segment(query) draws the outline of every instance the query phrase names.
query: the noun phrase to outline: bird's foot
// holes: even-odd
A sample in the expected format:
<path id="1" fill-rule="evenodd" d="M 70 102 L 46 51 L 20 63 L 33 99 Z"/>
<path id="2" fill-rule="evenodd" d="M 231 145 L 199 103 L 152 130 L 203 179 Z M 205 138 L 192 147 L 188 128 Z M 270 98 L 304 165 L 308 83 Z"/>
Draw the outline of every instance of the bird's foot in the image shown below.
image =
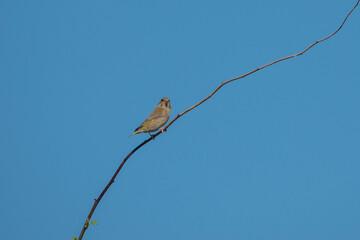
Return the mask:
<path id="1" fill-rule="evenodd" d="M 160 129 L 162 133 L 167 132 L 167 130 L 163 128 L 160 128 Z"/>
<path id="2" fill-rule="evenodd" d="M 149 132 L 149 134 L 153 141 L 154 139 L 155 141 L 155 137 L 151 134 Z"/>

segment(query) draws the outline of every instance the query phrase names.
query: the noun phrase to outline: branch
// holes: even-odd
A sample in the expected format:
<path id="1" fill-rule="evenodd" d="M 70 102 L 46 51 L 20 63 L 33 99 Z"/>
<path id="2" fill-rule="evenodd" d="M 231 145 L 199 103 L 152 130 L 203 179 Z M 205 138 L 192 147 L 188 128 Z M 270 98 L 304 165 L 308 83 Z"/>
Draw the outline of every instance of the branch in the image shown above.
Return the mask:
<path id="1" fill-rule="evenodd" d="M 324 41 L 330 38 L 340 31 L 350 15 L 353 11 L 359 4 L 360 0 L 358 0 L 353 8 L 348 13 L 340 26 L 336 31 L 324 38 L 317 41 L 313 43 L 308 47 L 299 53 L 282 58 L 279 59 L 257 68 L 243 75 L 233 78 L 222 83 L 209 95 L 205 98 L 191 107 L 179 114 L 163 128 L 165 131 L 179 118 L 200 105 L 209 99 L 225 85 L 236 80 L 243 78 L 265 68 L 282 61 L 297 57 L 303 54 L 319 43 Z M 113 183 L 116 177 L 128 159 L 138 150 L 143 146 L 152 140 L 153 140 L 163 132 L 160 131 L 155 134 L 151 137 L 143 142 L 131 151 L 124 159 L 108 183 L 101 193 L 95 201 L 91 210 L 89 213 L 84 225 L 78 238 L 78 240 L 82 240 L 83 236 L 89 225 L 90 220 L 97 206 L 101 200 L 104 195 Z"/>
<path id="2" fill-rule="evenodd" d="M 89 225 L 90 220 L 97 206 L 106 192 L 115 180 L 116 177 L 130 156 L 134 153 L 144 145 L 153 139 L 151 137 L 143 142 L 131 151 L 124 159 L 112 177 L 109 182 L 103 190 L 97 199 L 94 199 L 95 201 L 91 210 L 87 218 L 80 234 L 78 240 L 81 240 L 85 232 Z"/>
<path id="3" fill-rule="evenodd" d="M 340 31 L 350 15 L 357 6 L 359 4 L 360 0 L 358 0 L 354 7 L 353 7 L 347 15 L 338 29 L 334 32 L 328 36 L 315 42 L 308 47 L 302 51 L 296 54 L 292 55 L 282 58 L 279 59 L 257 68 L 243 75 L 233 78 L 222 83 L 209 95 L 205 98 L 191 107 L 187 109 L 183 112 L 179 114 L 169 123 L 164 127 L 164 131 L 165 130 L 170 126 L 179 118 L 193 109 L 197 107 L 206 101 L 210 98 L 225 85 L 231 82 L 245 77 L 270 66 L 279 62 L 300 56 L 319 43 L 324 41 L 330 38 Z M 159 133 L 155 135 L 159 135 Z"/>

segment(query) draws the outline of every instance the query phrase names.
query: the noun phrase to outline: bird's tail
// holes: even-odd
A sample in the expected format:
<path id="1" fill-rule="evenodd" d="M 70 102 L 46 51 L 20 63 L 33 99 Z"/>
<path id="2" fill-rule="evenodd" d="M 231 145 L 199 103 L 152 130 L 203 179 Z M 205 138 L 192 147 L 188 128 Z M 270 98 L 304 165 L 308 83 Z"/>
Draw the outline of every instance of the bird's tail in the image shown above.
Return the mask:
<path id="1" fill-rule="evenodd" d="M 136 134 L 140 133 L 140 131 L 135 131 L 134 133 L 128 136 L 129 137 L 130 137 Z"/>

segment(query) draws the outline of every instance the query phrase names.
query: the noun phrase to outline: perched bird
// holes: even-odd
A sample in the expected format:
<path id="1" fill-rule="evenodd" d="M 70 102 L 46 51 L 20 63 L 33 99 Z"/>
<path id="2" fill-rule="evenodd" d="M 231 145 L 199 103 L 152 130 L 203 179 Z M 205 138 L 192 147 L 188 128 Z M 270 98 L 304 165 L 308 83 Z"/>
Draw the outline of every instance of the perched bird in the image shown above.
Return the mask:
<path id="1" fill-rule="evenodd" d="M 171 108 L 170 103 L 170 99 L 168 98 L 162 98 L 158 105 L 156 107 L 153 111 L 139 127 L 135 129 L 134 133 L 129 136 L 129 137 L 136 134 L 141 133 L 149 133 L 151 137 L 153 138 L 153 137 L 150 133 L 156 131 L 160 128 L 162 132 L 164 131 L 161 127 L 165 125 L 165 124 L 168 120 L 170 116 Z"/>

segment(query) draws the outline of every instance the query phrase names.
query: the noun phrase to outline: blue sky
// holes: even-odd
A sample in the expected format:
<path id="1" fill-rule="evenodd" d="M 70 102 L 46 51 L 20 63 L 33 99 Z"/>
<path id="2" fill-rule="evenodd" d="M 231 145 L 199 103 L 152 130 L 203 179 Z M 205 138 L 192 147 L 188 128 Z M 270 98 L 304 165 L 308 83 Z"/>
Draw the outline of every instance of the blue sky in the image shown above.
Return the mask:
<path id="1" fill-rule="evenodd" d="M 163 96 L 171 98 L 172 118 L 205 97 L 222 82 L 245 73 L 278 58 L 299 52 L 313 42 L 334 32 L 356 1 L 313 0 L 295 1 L 143 1 L 2 1 L 0 5 L 0 111 L 0 169 L 1 205 L 0 231 L 3 239 L 68 239 L 78 235 L 93 202 L 128 152 L 149 136 L 142 134 L 127 138 L 149 114 Z M 98 224 L 87 231 L 84 239 L 248 239 L 358 239 L 360 234 L 360 124 L 360 67 L 360 12 L 358 7 L 338 35 L 314 48 L 302 56 L 276 65 L 226 86 L 207 102 L 178 120 L 162 135 L 138 151 L 127 163 L 93 215 Z"/>

